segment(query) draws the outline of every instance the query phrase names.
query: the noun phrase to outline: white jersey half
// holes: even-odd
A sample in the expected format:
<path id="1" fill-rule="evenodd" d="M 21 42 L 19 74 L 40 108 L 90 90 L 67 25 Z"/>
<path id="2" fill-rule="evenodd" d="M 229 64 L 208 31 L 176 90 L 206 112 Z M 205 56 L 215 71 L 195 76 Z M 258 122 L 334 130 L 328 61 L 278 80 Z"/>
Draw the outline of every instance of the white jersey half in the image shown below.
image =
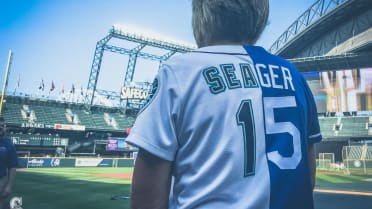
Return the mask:
<path id="1" fill-rule="evenodd" d="M 308 143 L 313 143 L 321 140 L 314 99 L 304 79 L 291 63 L 270 54 L 260 47 L 235 46 L 210 46 L 186 54 L 174 57 L 162 65 L 155 80 L 149 101 L 138 116 L 127 141 L 159 157 L 174 163 L 173 175 L 174 181 L 170 204 L 170 208 L 189 209 L 193 208 L 204 209 L 230 208 L 235 209 L 244 209 L 253 208 L 257 209 L 296 208 L 309 209 L 313 208 L 311 187 L 307 154 Z"/>

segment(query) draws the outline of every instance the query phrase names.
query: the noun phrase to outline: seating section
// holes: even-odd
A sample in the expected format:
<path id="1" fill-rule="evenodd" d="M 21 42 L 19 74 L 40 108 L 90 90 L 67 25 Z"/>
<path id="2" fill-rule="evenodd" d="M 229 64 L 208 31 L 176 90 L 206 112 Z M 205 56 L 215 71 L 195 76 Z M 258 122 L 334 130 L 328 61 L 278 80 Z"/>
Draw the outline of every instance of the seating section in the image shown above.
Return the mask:
<path id="1" fill-rule="evenodd" d="M 319 120 L 321 130 L 323 137 L 327 138 L 338 137 L 347 137 L 364 136 L 368 136 L 368 127 L 369 117 L 367 116 L 349 116 L 347 117 L 320 117 Z"/>
<path id="2" fill-rule="evenodd" d="M 91 116 L 89 112 L 83 109 L 75 108 L 77 109 L 71 109 L 71 110 L 74 114 L 78 115 L 79 119 L 81 124 L 86 126 L 87 127 L 94 127 L 96 126 L 92 119 L 91 120 Z"/>
<path id="3" fill-rule="evenodd" d="M 368 125 L 369 117 L 365 116 L 358 116 L 354 117 L 342 117 L 341 122 L 342 125 L 339 133 L 338 136 L 368 136 Z"/>
<path id="4" fill-rule="evenodd" d="M 98 107 L 94 107 L 89 111 L 81 104 L 64 103 L 55 101 L 45 101 L 28 99 L 9 96 L 6 100 L 3 111 L 4 119 L 9 123 L 15 124 L 30 123 L 41 123 L 52 127 L 56 124 L 84 125 L 88 129 L 92 129 L 112 131 L 124 131 L 128 128 L 132 127 L 136 118 L 135 114 L 123 114 L 118 108 Z M 368 136 L 368 133 L 372 135 L 372 131 L 368 132 L 369 127 L 372 127 L 372 116 L 369 122 L 369 116 L 358 116 L 354 115 L 339 117 L 340 116 L 331 117 L 319 116 L 320 127 L 323 138 L 327 139 L 345 137 Z"/>
<path id="5" fill-rule="evenodd" d="M 327 117 L 323 117 L 325 118 L 319 118 L 319 122 L 321 131 L 323 137 L 329 137 L 336 136 L 337 131 L 336 133 L 335 127 L 338 119 L 333 117 L 329 118 Z"/>
<path id="6" fill-rule="evenodd" d="M 87 129 L 91 129 L 113 131 L 124 131 L 128 128 L 132 127 L 135 120 L 135 116 L 127 115 L 114 108 L 93 108 L 89 111 L 86 110 L 82 104 L 72 104 L 53 102 L 24 100 L 11 98 L 4 104 L 3 115 L 7 123 L 17 124 L 20 125 L 23 123 L 39 123 L 47 125 L 50 127 L 56 124 L 84 125 Z"/>
<path id="7" fill-rule="evenodd" d="M 3 111 L 3 115 L 6 122 L 8 123 L 21 124 L 28 121 L 28 119 L 23 119 L 21 109 L 22 109 L 22 105 L 21 104 L 5 103 Z"/>
<path id="8" fill-rule="evenodd" d="M 120 129 L 124 129 L 125 128 L 130 127 L 134 124 L 135 120 L 135 117 L 133 116 L 128 116 L 118 113 L 113 113 L 115 114 L 111 114 L 113 118 L 115 118 L 116 121 L 119 125 Z"/>
<path id="9" fill-rule="evenodd" d="M 69 124 L 69 123 L 65 115 L 65 108 L 61 107 L 40 106 L 35 105 L 29 105 L 29 108 L 35 112 L 36 120 L 36 121 L 41 123 L 53 125 L 56 124 Z"/>
<path id="10" fill-rule="evenodd" d="M 95 128 L 98 129 L 103 129 L 105 130 L 114 129 L 113 126 L 109 125 L 104 119 L 104 115 L 103 113 L 91 112 L 90 115 L 92 120 L 95 125 Z"/>

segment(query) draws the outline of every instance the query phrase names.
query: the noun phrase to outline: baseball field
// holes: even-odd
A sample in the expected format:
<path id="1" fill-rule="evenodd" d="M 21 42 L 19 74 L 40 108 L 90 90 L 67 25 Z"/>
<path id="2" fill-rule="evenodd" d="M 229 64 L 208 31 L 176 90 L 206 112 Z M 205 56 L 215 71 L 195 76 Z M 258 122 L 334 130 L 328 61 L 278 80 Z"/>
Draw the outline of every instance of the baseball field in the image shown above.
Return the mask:
<path id="1" fill-rule="evenodd" d="M 129 208 L 129 199 L 131 178 L 133 170 L 132 168 L 109 168 L 86 167 L 82 168 L 37 168 L 21 169 L 17 170 L 17 177 L 13 191 L 13 196 L 22 197 L 22 207 L 25 209 L 71 209 L 75 208 L 86 209 L 106 209 Z"/>
<path id="2" fill-rule="evenodd" d="M 27 209 L 68 209 L 72 208 L 91 209 L 125 209 L 129 208 L 130 183 L 133 170 L 132 168 L 109 168 L 86 167 L 82 168 L 38 168 L 18 169 L 13 195 L 22 198 L 22 208 Z M 314 197 L 316 209 L 354 209 L 352 208 L 364 209 L 371 208 L 372 202 L 372 175 L 349 175 L 338 172 L 319 172 L 317 175 L 317 184 Z"/>

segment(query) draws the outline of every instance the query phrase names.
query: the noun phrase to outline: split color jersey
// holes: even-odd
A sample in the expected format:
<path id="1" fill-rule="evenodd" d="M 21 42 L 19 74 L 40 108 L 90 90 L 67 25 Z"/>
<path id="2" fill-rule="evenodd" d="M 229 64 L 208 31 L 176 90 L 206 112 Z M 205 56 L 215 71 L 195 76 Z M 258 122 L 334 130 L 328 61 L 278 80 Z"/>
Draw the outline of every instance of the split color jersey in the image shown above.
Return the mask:
<path id="1" fill-rule="evenodd" d="M 155 80 L 148 103 L 138 116 L 127 141 L 161 158 L 174 163 L 173 175 L 174 181 L 170 204 L 170 208 L 181 208 L 214 209 L 219 208 L 246 209 L 250 208 L 259 209 L 313 209 L 313 202 L 307 150 L 308 144 L 320 141 L 321 137 L 315 103 L 311 92 L 302 75 L 287 61 L 270 54 L 260 47 L 246 46 L 210 46 L 182 55 L 174 57 L 162 65 Z"/>

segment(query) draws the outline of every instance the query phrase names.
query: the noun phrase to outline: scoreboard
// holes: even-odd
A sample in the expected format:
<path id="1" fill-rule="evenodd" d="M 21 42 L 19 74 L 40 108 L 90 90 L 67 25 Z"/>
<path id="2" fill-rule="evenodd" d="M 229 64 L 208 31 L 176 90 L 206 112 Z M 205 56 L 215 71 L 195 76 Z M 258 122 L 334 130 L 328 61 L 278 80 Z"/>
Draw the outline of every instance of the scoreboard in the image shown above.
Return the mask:
<path id="1" fill-rule="evenodd" d="M 13 144 L 17 145 L 34 146 L 67 146 L 68 144 L 69 139 L 67 138 L 62 138 L 57 136 L 43 135 L 30 135 L 22 134 L 20 135 L 11 135 L 10 137 L 13 143 Z"/>
<path id="2" fill-rule="evenodd" d="M 131 150 L 131 147 L 126 143 L 125 138 L 109 137 L 108 138 L 106 148 L 107 151 L 127 151 Z"/>
<path id="3" fill-rule="evenodd" d="M 138 148 L 130 145 L 126 143 L 126 138 L 110 137 L 108 137 L 106 145 L 106 151 L 118 151 L 133 152 L 137 152 L 138 150 Z"/>

